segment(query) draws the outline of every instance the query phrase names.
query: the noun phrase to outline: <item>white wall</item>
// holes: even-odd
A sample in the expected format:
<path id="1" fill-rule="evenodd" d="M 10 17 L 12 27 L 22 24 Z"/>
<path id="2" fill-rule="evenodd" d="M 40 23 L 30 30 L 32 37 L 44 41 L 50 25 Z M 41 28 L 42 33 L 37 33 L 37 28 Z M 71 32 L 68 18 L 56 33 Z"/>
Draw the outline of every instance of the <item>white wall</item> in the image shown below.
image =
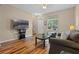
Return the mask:
<path id="1" fill-rule="evenodd" d="M 51 12 L 43 15 L 47 18 L 45 19 L 46 21 L 48 17 L 51 16 L 57 16 L 58 18 L 58 32 L 66 32 L 70 30 L 69 28 L 70 24 L 74 25 L 75 27 L 75 8 L 71 8 L 67 9 L 55 12 Z M 49 31 L 51 30 L 46 30 Z"/>
<path id="2" fill-rule="evenodd" d="M 75 9 L 75 13 L 76 21 L 76 29 L 79 30 L 79 5 L 76 5 Z"/>
<path id="3" fill-rule="evenodd" d="M 76 23 L 75 18 L 75 7 L 73 8 L 71 8 L 59 11 L 47 13 L 42 15 L 43 19 L 41 20 L 44 20 L 44 24 L 45 28 L 44 28 L 46 33 L 51 30 L 48 30 L 47 21 L 48 17 L 51 16 L 56 16 L 54 15 L 58 16 L 58 32 L 69 32 L 70 30 L 70 24 L 74 25 L 75 27 L 75 21 Z M 35 28 L 34 31 L 35 32 L 37 32 L 38 29 L 35 27 L 38 25 L 36 25 L 38 17 L 37 16 L 34 20 L 34 24 L 33 28 Z"/>
<path id="4" fill-rule="evenodd" d="M 15 31 L 10 28 L 10 20 L 14 18 L 23 19 L 30 21 L 29 22 L 29 27 L 26 32 L 26 35 L 32 35 L 32 22 L 33 18 L 31 17 L 33 17 L 31 13 L 21 10 L 17 8 L 13 7 L 9 5 L 1 5 L 0 8 L 0 42 L 2 42 L 12 40 L 17 39 L 16 31 Z"/>

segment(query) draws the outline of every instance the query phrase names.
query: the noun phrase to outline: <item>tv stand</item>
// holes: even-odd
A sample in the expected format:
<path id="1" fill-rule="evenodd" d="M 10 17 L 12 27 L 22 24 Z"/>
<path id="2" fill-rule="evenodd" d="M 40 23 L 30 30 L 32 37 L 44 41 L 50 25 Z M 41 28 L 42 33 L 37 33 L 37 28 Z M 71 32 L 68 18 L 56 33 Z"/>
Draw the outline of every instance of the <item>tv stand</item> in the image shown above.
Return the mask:
<path id="1" fill-rule="evenodd" d="M 19 41 L 21 39 L 25 39 L 25 37 L 26 29 L 20 29 L 18 30 L 19 36 Z"/>

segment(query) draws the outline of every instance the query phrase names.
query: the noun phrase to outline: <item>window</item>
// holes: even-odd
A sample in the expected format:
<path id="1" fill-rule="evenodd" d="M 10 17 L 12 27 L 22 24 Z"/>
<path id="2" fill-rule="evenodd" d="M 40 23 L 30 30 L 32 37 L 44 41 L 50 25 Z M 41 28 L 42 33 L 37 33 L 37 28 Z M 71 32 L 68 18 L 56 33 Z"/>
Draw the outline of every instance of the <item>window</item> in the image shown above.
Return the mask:
<path id="1" fill-rule="evenodd" d="M 51 16 L 53 17 L 48 17 L 48 29 L 51 29 L 56 30 L 58 27 L 58 17 L 56 16 Z"/>

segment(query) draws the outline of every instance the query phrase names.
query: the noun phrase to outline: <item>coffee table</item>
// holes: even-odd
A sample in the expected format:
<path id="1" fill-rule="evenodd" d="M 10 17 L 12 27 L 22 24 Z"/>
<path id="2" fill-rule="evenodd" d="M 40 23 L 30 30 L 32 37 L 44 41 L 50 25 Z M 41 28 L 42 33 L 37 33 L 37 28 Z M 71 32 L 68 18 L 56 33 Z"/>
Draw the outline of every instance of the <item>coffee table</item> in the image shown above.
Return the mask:
<path id="1" fill-rule="evenodd" d="M 35 41 L 35 45 L 37 45 L 37 41 L 38 39 L 42 41 L 43 43 L 43 48 L 45 48 L 45 40 L 50 38 L 48 37 L 50 36 L 43 34 L 38 34 L 37 36 L 36 34 Z"/>

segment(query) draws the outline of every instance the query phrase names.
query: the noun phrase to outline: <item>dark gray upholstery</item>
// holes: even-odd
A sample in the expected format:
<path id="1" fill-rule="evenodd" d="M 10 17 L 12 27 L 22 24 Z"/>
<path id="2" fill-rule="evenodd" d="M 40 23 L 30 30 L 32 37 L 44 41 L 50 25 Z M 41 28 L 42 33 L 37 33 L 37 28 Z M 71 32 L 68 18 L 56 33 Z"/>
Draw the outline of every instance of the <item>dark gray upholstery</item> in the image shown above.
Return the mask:
<path id="1" fill-rule="evenodd" d="M 50 54 L 58 54 L 62 51 L 67 51 L 71 53 L 79 54 L 79 44 L 72 41 L 66 40 L 53 39 L 53 41 L 51 38 L 50 43 L 49 55 Z"/>
<path id="2" fill-rule="evenodd" d="M 71 32 L 68 38 L 67 39 L 67 40 L 60 39 L 52 38 L 49 40 L 50 44 L 49 54 L 58 54 L 62 51 L 67 51 L 74 54 L 79 54 L 79 32 L 78 31 L 74 31 L 72 32 Z"/>
<path id="3" fill-rule="evenodd" d="M 79 43 L 79 31 L 73 31 L 75 32 L 71 32 L 69 36 L 70 36 L 70 40 L 74 41 L 75 42 Z"/>

